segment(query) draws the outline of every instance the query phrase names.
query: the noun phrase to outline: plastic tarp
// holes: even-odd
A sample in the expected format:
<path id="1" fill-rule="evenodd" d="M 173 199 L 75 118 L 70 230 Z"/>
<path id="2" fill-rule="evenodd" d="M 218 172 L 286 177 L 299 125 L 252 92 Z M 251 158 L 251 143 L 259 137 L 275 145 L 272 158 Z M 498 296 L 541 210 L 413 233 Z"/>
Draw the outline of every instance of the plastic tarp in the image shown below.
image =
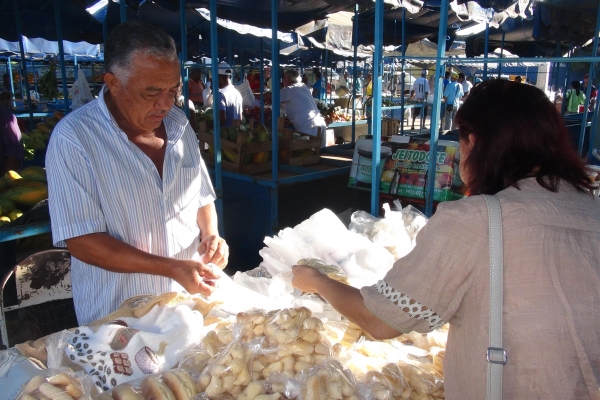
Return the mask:
<path id="1" fill-rule="evenodd" d="M 50 41 L 40 38 L 31 38 L 23 37 L 24 53 L 27 54 L 59 54 L 58 42 Z M 101 46 L 84 42 L 75 42 L 63 41 L 63 50 L 65 54 L 81 56 L 97 57 L 100 53 L 100 47 Z M 1 39 L 0 40 L 0 52 L 11 52 L 19 54 L 20 52 L 20 47 L 18 42 L 11 42 Z"/>

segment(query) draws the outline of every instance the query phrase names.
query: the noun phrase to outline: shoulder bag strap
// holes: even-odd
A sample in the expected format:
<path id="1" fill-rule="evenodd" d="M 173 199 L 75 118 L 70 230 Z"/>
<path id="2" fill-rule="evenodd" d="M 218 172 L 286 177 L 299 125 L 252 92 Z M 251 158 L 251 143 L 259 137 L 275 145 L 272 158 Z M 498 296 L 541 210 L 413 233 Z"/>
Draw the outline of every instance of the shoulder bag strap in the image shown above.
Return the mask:
<path id="1" fill-rule="evenodd" d="M 489 346 L 487 350 L 488 373 L 487 374 L 487 400 L 498 400 L 502 399 L 502 369 L 507 360 L 506 352 L 502 346 L 502 326 L 503 304 L 503 246 L 501 209 L 499 201 L 495 196 L 483 195 L 488 209 L 489 225 L 490 267 L 490 307 L 489 330 Z"/>

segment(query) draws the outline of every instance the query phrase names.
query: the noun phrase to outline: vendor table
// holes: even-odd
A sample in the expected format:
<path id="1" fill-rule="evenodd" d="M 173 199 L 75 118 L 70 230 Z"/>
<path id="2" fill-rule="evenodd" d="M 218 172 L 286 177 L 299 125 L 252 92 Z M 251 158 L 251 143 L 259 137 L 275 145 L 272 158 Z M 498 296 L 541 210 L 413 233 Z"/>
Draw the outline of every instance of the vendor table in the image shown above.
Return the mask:
<path id="1" fill-rule="evenodd" d="M 32 114 L 34 118 L 44 118 L 53 116 L 53 112 L 35 112 Z M 15 113 L 16 118 L 30 118 L 30 114 L 27 112 L 18 112 L 20 113 Z"/>

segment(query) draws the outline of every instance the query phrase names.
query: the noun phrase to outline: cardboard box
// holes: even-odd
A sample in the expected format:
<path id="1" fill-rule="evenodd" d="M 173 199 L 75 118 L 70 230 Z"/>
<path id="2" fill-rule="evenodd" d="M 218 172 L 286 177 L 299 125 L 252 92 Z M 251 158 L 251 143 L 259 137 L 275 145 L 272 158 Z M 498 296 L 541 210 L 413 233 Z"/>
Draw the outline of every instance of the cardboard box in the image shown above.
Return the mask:
<path id="1" fill-rule="evenodd" d="M 427 173 L 430 154 L 430 145 L 422 142 L 396 143 L 390 142 L 383 145 L 390 148 L 391 154 L 385 159 L 380 185 L 380 192 L 406 197 L 421 199 L 425 199 L 425 188 L 428 178 Z M 459 160 L 458 143 L 447 141 L 441 141 L 438 147 L 435 178 L 434 201 L 446 201 L 459 199 L 463 197 L 463 185 L 460 179 L 458 167 Z"/>

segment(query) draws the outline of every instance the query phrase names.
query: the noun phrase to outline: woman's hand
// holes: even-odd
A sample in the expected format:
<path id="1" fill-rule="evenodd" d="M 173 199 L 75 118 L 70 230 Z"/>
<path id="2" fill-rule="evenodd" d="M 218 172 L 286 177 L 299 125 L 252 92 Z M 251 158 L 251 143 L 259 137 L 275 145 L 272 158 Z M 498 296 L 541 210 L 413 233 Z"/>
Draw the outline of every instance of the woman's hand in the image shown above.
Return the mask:
<path id="1" fill-rule="evenodd" d="M 319 291 L 327 281 L 331 279 L 316 269 L 312 267 L 300 265 L 295 265 L 291 268 L 294 275 L 292 282 L 292 286 L 306 293 L 319 293 Z"/>

